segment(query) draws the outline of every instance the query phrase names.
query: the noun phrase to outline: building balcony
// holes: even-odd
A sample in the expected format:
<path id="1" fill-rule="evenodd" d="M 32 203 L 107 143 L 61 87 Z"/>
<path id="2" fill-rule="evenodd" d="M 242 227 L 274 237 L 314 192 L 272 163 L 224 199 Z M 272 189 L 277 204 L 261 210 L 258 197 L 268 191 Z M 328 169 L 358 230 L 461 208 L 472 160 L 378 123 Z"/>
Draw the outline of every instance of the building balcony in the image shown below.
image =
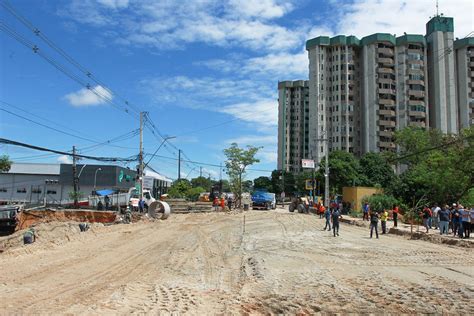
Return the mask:
<path id="1" fill-rule="evenodd" d="M 407 80 L 407 84 L 416 84 L 425 86 L 425 81 L 423 80 Z"/>
<path id="2" fill-rule="evenodd" d="M 377 72 L 382 73 L 394 74 L 394 70 L 390 68 L 382 67 L 378 67 Z"/>
<path id="3" fill-rule="evenodd" d="M 394 56 L 394 52 L 393 49 L 389 48 L 379 48 L 378 47 L 377 52 L 389 57 L 393 57 Z"/>
<path id="4" fill-rule="evenodd" d="M 424 75 L 424 70 L 422 69 L 408 69 L 408 74 L 417 74 Z"/>
<path id="5" fill-rule="evenodd" d="M 384 110 L 377 110 L 378 115 L 383 115 L 389 117 L 394 117 L 396 116 L 396 112 L 392 110 L 388 110 L 382 109 Z"/>
<path id="6" fill-rule="evenodd" d="M 377 81 L 377 83 L 388 84 L 396 84 L 395 80 L 386 78 L 378 78 Z"/>
<path id="7" fill-rule="evenodd" d="M 382 148 L 384 148 L 395 149 L 396 147 L 395 143 L 391 142 L 380 142 L 382 141 L 378 142 L 378 146 Z"/>
<path id="8" fill-rule="evenodd" d="M 473 78 L 474 76 L 474 71 L 471 71 L 470 73 L 470 77 Z"/>
<path id="9" fill-rule="evenodd" d="M 393 106 L 395 105 L 395 101 L 391 99 L 387 99 L 379 98 L 378 103 L 381 104 L 388 106 Z"/>
<path id="10" fill-rule="evenodd" d="M 470 98 L 473 99 L 474 99 L 474 92 L 470 92 L 469 95 Z"/>
<path id="11" fill-rule="evenodd" d="M 470 109 L 474 109 L 474 101 L 471 101 L 469 104 Z"/>
<path id="12" fill-rule="evenodd" d="M 415 127 L 420 127 L 424 128 L 426 127 L 426 123 L 424 122 L 412 121 L 408 123 L 408 126 Z"/>
<path id="13" fill-rule="evenodd" d="M 469 67 L 474 67 L 474 62 L 470 61 L 472 62 L 469 62 Z"/>
<path id="14" fill-rule="evenodd" d="M 409 116 L 417 118 L 424 118 L 426 117 L 426 113 L 423 111 L 411 111 L 410 109 L 409 114 Z"/>
<path id="15" fill-rule="evenodd" d="M 391 131 L 378 131 L 378 135 L 381 137 L 385 137 L 390 138 L 388 137 L 393 137 L 394 133 Z"/>
<path id="16" fill-rule="evenodd" d="M 381 63 L 385 65 L 392 66 L 394 65 L 394 60 L 392 58 L 382 57 L 380 58 L 378 58 L 377 61 L 379 63 Z"/>
<path id="17" fill-rule="evenodd" d="M 416 90 L 408 90 L 408 94 L 411 96 L 420 97 L 425 97 L 425 93 L 424 91 Z"/>
<path id="18" fill-rule="evenodd" d="M 424 49 L 421 47 L 417 49 L 407 49 L 407 53 L 413 53 L 420 54 L 424 54 Z"/>
<path id="19" fill-rule="evenodd" d="M 424 65 L 424 61 L 423 60 L 411 59 L 407 59 L 407 63 L 410 64 L 415 64 Z"/>
<path id="20" fill-rule="evenodd" d="M 379 120 L 379 126 L 388 127 L 394 127 L 396 126 L 396 122 L 394 121 L 383 120 Z"/>
<path id="21" fill-rule="evenodd" d="M 379 88 L 378 91 L 379 94 L 387 94 L 396 95 L 396 90 L 389 89 L 385 89 Z"/>
<path id="22" fill-rule="evenodd" d="M 408 105 L 413 106 L 425 106 L 425 102 L 421 100 L 409 100 L 408 103 Z"/>
<path id="23" fill-rule="evenodd" d="M 469 87 L 474 88 L 474 81 L 472 81 L 469 83 Z"/>

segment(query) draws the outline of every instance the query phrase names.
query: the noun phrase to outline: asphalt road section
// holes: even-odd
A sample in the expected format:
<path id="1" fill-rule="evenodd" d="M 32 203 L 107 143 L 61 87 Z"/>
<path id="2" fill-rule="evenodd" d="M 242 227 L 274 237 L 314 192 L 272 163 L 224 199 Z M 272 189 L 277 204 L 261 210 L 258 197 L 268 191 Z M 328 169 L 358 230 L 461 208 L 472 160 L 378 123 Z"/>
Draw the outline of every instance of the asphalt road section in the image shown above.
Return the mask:
<path id="1" fill-rule="evenodd" d="M 38 230 L 39 240 L 36 244 L 9 248 L 0 255 L 0 310 L 2 314 L 148 314 L 166 313 L 195 314 L 272 314 L 357 313 L 446 313 L 474 315 L 474 258 L 472 249 L 430 243 L 419 240 L 409 240 L 393 235 L 384 235 L 370 240 L 367 228 L 341 224 L 339 237 L 333 237 L 331 232 L 323 231 L 324 222 L 315 216 L 278 211 L 251 211 L 243 213 L 215 213 L 175 215 L 164 221 L 138 223 L 95 227 L 86 233 L 54 234 L 65 229 L 51 225 L 48 233 Z"/>

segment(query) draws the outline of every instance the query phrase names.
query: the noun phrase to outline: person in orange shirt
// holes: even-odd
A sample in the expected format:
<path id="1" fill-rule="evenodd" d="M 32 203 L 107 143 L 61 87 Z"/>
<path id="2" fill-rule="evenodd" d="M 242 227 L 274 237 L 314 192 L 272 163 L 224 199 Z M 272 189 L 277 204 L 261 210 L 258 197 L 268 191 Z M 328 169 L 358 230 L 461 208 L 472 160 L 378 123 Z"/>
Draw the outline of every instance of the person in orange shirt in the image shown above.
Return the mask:
<path id="1" fill-rule="evenodd" d="M 225 200 L 223 196 L 220 201 L 220 205 L 223 211 L 224 211 L 225 207 Z"/>
<path id="2" fill-rule="evenodd" d="M 215 209 L 215 211 L 217 211 L 219 206 L 219 200 L 217 196 L 215 198 L 214 196 L 213 205 Z"/>

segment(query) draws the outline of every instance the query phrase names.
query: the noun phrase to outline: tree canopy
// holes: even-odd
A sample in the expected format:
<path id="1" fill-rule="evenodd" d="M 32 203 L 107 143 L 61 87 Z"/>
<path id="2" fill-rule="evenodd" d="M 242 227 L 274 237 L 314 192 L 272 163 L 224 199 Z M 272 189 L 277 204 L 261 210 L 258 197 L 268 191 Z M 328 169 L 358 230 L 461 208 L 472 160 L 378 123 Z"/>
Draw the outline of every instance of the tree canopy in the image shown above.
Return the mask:
<path id="1" fill-rule="evenodd" d="M 228 160 L 225 163 L 226 167 L 226 171 L 229 177 L 229 181 L 232 189 L 238 200 L 240 201 L 242 193 L 243 186 L 243 182 L 245 175 L 247 167 L 255 163 L 257 163 L 261 160 L 254 158 L 258 151 L 262 147 L 247 146 L 247 149 L 242 148 L 238 147 L 238 143 L 232 143 L 229 148 L 223 150 Z"/>
<path id="2" fill-rule="evenodd" d="M 10 170 L 11 164 L 12 162 L 10 161 L 8 156 L 4 155 L 2 156 L 0 156 L 0 172 L 8 172 Z"/>

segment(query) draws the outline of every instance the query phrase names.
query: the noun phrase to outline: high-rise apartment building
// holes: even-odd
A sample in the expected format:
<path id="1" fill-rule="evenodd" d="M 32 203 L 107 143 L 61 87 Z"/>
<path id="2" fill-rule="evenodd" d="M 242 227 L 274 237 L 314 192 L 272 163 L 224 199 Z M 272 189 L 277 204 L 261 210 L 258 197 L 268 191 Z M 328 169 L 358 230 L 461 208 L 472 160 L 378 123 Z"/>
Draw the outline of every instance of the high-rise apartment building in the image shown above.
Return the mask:
<path id="1" fill-rule="evenodd" d="M 309 83 L 304 83 L 310 100 L 296 102 L 294 91 L 296 82 L 279 82 L 279 169 L 286 163 L 287 169 L 299 170 L 300 158 L 309 158 L 320 162 L 327 151 L 344 150 L 359 156 L 367 152 L 397 151 L 393 133 L 406 127 L 435 128 L 445 133 L 458 133 L 460 129 L 474 124 L 474 37 L 454 41 L 454 26 L 452 18 L 436 15 L 426 25 L 426 35 L 406 34 L 400 36 L 384 33 L 376 33 L 359 39 L 354 36 L 339 35 L 335 37 L 320 36 L 306 41 L 309 61 Z M 292 136 L 288 136 L 280 124 L 285 124 L 295 131 L 304 132 L 304 138 L 299 137 L 297 143 L 292 144 Z M 294 113 L 304 113 L 304 125 L 301 125 L 302 114 L 293 122 L 293 117 L 283 105 L 292 103 Z M 301 108 L 294 108 L 298 103 Z M 283 117 L 292 121 L 284 121 Z"/>
<path id="2" fill-rule="evenodd" d="M 359 138 L 360 124 L 358 111 L 360 98 L 359 86 L 357 82 L 359 75 L 359 40 L 353 36 L 339 36 L 332 38 L 322 36 L 308 41 L 306 45 L 309 55 L 309 105 L 310 128 L 309 133 L 309 157 L 320 162 L 326 150 L 345 150 L 349 152 L 359 153 Z"/>
<path id="3" fill-rule="evenodd" d="M 430 121 L 431 127 L 438 129 L 445 133 L 457 133 L 459 129 L 458 122 L 458 112 L 456 100 L 455 75 L 455 66 L 453 45 L 454 39 L 454 25 L 453 18 L 439 16 L 435 16 L 426 24 L 426 37 L 428 48 L 428 65 L 429 89 L 430 111 Z"/>
<path id="4" fill-rule="evenodd" d="M 395 130 L 409 126 L 427 127 L 428 107 L 428 97 L 426 91 L 427 70 L 425 66 L 426 54 L 426 44 L 423 35 L 404 35 L 397 38 L 390 34 L 377 33 L 358 40 L 355 36 L 339 36 L 332 38 L 322 36 L 308 41 L 306 45 L 309 58 L 310 128 L 310 155 L 319 162 L 325 154 L 326 142 L 322 140 L 328 139 L 328 150 L 344 150 L 359 155 L 368 152 L 392 151 L 396 149 L 393 137 Z"/>
<path id="5" fill-rule="evenodd" d="M 454 42 L 456 73 L 456 84 L 457 100 L 459 112 L 459 120 L 460 128 L 465 128 L 474 125 L 474 37 L 457 40 Z"/>
<path id="6" fill-rule="evenodd" d="M 301 159 L 308 158 L 309 130 L 309 101 L 308 80 L 300 80 L 298 81 L 284 81 L 278 83 L 278 87 L 279 95 L 278 99 L 279 103 L 278 128 L 278 159 L 277 164 L 279 170 L 284 170 L 290 172 L 299 172 L 302 170 L 301 165 Z"/>

